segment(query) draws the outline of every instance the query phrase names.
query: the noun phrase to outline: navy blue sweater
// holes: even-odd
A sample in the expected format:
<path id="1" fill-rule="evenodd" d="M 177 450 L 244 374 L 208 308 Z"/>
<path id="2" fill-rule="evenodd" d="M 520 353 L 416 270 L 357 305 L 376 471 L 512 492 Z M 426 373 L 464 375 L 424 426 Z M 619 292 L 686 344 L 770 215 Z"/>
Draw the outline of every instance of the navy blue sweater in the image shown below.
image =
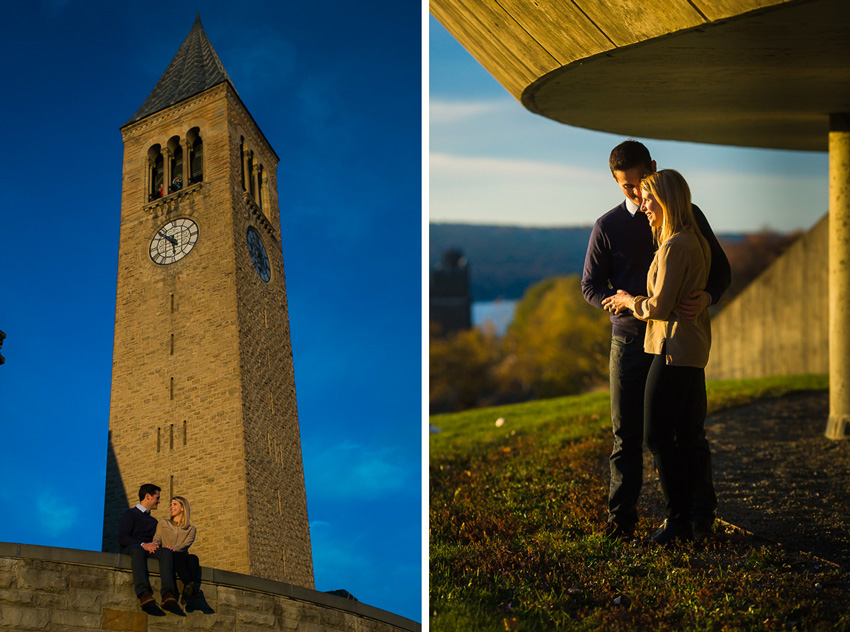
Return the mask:
<path id="1" fill-rule="evenodd" d="M 120 520 L 119 525 L 119 543 L 122 549 L 132 545 L 152 542 L 159 521 L 148 512 L 142 512 L 136 506 L 125 511 Z"/>
<path id="2" fill-rule="evenodd" d="M 644 213 L 639 211 L 633 216 L 628 212 L 625 201 L 599 218 L 595 224 L 590 237 L 582 277 L 582 291 L 586 300 L 595 307 L 602 309 L 602 301 L 622 289 L 635 296 L 647 296 L 647 276 L 656 249 L 649 224 Z M 711 265 L 705 290 L 711 295 L 712 302 L 716 303 L 731 283 L 731 270 L 728 260 L 703 213 L 696 205 L 692 205 L 697 225 L 708 242 L 711 252 Z M 643 339 L 646 326 L 644 322 L 635 318 L 629 310 L 610 315 L 614 334 Z"/>

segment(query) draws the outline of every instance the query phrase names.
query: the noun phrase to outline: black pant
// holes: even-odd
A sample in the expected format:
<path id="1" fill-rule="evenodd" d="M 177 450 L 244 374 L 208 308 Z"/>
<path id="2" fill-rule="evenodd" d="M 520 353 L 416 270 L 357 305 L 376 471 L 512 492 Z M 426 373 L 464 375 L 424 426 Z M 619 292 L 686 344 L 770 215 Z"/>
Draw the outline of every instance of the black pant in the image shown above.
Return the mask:
<path id="1" fill-rule="evenodd" d="M 665 498 L 667 518 L 674 521 L 713 519 L 717 504 L 712 479 L 710 449 L 705 436 L 704 423 L 707 411 L 704 369 L 693 367 L 666 365 L 664 355 L 655 355 L 647 377 L 645 397 L 645 424 L 644 433 L 647 445 L 655 460 Z"/>
<path id="2" fill-rule="evenodd" d="M 174 596 L 176 592 L 173 554 L 171 550 L 161 547 L 151 554 L 144 550 L 141 545 L 132 545 L 124 549 L 123 554 L 131 556 L 132 569 L 135 592 L 137 596 L 144 592 L 153 592 L 150 585 L 148 567 L 148 558 L 152 557 L 158 559 L 160 568 L 161 586 L 161 594 L 170 591 Z"/>
<path id="3" fill-rule="evenodd" d="M 190 554 L 186 551 L 177 551 L 173 552 L 174 566 L 177 575 L 184 585 L 193 584 L 197 588 L 200 584 L 201 577 L 199 559 L 196 555 Z"/>

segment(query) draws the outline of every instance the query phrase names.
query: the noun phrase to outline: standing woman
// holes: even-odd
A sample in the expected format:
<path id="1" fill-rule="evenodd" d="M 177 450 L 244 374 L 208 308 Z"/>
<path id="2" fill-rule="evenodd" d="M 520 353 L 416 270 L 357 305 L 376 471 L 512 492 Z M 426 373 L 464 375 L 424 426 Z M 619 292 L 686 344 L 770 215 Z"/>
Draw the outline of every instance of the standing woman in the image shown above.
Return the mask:
<path id="1" fill-rule="evenodd" d="M 157 526 L 154 541 L 159 542 L 162 546 L 173 550 L 174 569 L 177 575 L 184 585 L 182 592 L 182 599 L 184 603 L 199 594 L 201 577 L 200 570 L 199 558 L 193 554 L 189 554 L 188 550 L 196 538 L 196 528 L 190 522 L 190 507 L 188 502 L 184 497 L 176 496 L 171 499 L 170 506 L 170 519 L 162 518 Z"/>
<path id="2" fill-rule="evenodd" d="M 644 351 L 655 355 L 647 378 L 644 408 L 644 434 L 647 446 L 653 455 L 666 502 L 666 520 L 652 537 L 658 544 L 667 544 L 675 540 L 692 538 L 690 511 L 698 463 L 703 419 L 706 412 L 706 401 L 704 368 L 708 361 L 711 339 L 709 314 L 705 309 L 693 320 L 682 317 L 676 311 L 677 306 L 694 291 L 704 289 L 711 261 L 709 245 L 696 225 L 691 205 L 689 188 L 683 177 L 675 170 L 662 170 L 647 176 L 640 182 L 643 195 L 641 210 L 646 214 L 658 247 L 647 277 L 648 296 L 635 297 L 621 290 L 607 300 L 606 308 L 614 310 L 630 309 L 637 318 L 647 321 Z"/>

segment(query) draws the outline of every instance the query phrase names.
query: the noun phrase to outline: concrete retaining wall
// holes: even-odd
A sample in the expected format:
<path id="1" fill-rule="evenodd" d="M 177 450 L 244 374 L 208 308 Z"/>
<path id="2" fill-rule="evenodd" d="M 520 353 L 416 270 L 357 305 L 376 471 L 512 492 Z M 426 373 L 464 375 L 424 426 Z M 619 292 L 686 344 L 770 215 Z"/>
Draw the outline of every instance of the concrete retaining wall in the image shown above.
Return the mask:
<path id="1" fill-rule="evenodd" d="M 712 321 L 712 350 L 706 373 L 708 379 L 750 378 L 777 375 L 823 374 L 829 372 L 828 348 L 828 214 L 812 229 L 795 243 Z"/>
<path id="2" fill-rule="evenodd" d="M 208 608 L 186 612 L 181 616 L 169 612 L 161 616 L 152 616 L 141 611 L 134 593 L 129 557 L 115 554 L 0 542 L 0 630 L 48 630 L 52 632 L 80 632 L 98 630 L 137 632 L 153 632 L 173 630 L 211 630 L 257 632 L 280 630 L 299 632 L 337 631 L 374 632 L 422 631 L 419 623 L 358 602 L 313 590 L 225 571 L 204 568 L 202 588 Z M 149 561 L 153 588 L 158 598 L 159 582 L 156 560 Z"/>

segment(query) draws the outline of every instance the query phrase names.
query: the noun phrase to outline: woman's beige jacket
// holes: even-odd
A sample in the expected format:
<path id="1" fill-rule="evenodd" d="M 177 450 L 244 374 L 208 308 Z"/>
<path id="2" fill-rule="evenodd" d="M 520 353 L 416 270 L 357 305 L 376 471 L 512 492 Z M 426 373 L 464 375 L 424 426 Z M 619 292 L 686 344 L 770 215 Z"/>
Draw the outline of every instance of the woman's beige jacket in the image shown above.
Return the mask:
<path id="1" fill-rule="evenodd" d="M 707 309 L 702 311 L 695 320 L 687 320 L 675 311 L 678 305 L 693 292 L 705 288 L 710 261 L 706 261 L 697 237 L 689 232 L 680 232 L 673 235 L 659 247 L 650 267 L 647 280 L 648 297 L 635 297 L 633 311 L 637 317 L 647 321 L 644 349 L 647 353 L 660 354 L 665 347 L 666 364 L 704 368 L 707 364 L 711 342 L 710 316 Z"/>
<path id="2" fill-rule="evenodd" d="M 191 546 L 195 539 L 196 535 L 196 527 L 192 525 L 185 529 L 178 527 L 165 518 L 159 520 L 154 538 L 154 542 L 160 542 L 162 546 L 171 548 L 175 551 L 186 551 Z"/>

